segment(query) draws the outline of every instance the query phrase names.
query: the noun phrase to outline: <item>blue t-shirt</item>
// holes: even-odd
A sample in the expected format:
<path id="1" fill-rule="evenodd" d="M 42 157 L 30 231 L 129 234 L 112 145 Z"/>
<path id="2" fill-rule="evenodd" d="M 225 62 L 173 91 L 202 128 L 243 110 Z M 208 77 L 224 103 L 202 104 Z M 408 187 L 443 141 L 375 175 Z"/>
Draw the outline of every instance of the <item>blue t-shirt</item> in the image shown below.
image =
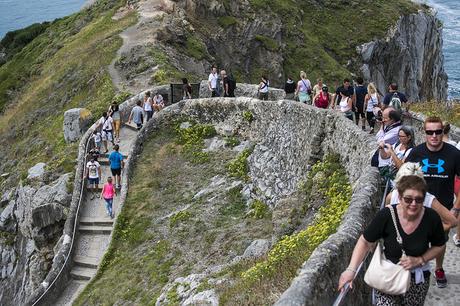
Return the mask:
<path id="1" fill-rule="evenodd" d="M 123 155 L 116 151 L 115 151 L 109 155 L 110 167 L 112 169 L 120 169 L 121 167 L 121 163 L 123 159 Z"/>

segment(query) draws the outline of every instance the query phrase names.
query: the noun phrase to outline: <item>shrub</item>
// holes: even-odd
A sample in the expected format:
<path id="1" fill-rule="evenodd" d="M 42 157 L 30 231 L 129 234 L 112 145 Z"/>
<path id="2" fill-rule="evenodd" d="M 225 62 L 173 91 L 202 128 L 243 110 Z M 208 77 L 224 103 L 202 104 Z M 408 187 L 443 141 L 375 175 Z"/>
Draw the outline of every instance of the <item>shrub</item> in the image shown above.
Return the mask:
<path id="1" fill-rule="evenodd" d="M 176 124 L 176 129 L 178 136 L 177 142 L 183 146 L 182 151 L 191 162 L 196 163 L 204 163 L 209 161 L 209 152 L 203 152 L 202 149 L 204 143 L 204 139 L 212 137 L 216 135 L 215 128 L 211 125 L 195 124 L 188 128 L 180 128 L 180 123 Z"/>
<path id="2" fill-rule="evenodd" d="M 248 215 L 256 219 L 262 219 L 269 215 L 269 209 L 268 205 L 263 202 L 259 200 L 255 200 L 251 205 L 251 209 Z"/>
<path id="3" fill-rule="evenodd" d="M 229 162 L 227 166 L 228 174 L 233 177 L 239 178 L 244 180 L 247 181 L 249 180 L 248 171 L 249 173 L 249 168 L 248 164 L 247 159 L 251 154 L 252 153 L 252 149 L 245 149 L 233 160 Z"/>
<path id="4" fill-rule="evenodd" d="M 250 111 L 244 111 L 242 114 L 243 118 L 250 123 L 251 122 L 253 121 L 254 117 L 253 113 Z"/>
<path id="5" fill-rule="evenodd" d="M 189 211 L 181 211 L 171 216 L 170 221 L 170 227 L 173 227 L 177 225 L 182 222 L 184 222 L 190 219 L 192 215 Z"/>

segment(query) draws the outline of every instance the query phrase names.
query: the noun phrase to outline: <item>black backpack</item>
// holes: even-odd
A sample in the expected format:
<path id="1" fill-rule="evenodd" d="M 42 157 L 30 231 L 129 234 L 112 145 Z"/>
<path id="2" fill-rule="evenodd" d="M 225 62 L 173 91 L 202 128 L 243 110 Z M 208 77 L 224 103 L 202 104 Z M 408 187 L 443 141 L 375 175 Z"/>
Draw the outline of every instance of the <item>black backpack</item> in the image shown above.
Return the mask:
<path id="1" fill-rule="evenodd" d="M 229 92 L 233 92 L 236 88 L 236 81 L 233 75 L 231 73 L 228 77 L 228 90 Z"/>

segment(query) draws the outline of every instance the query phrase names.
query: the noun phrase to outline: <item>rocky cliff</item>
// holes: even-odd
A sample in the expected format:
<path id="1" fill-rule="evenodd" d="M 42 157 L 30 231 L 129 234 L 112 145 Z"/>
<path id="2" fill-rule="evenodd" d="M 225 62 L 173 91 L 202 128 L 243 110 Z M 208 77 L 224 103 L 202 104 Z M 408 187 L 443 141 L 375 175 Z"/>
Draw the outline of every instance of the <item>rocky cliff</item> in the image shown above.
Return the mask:
<path id="1" fill-rule="evenodd" d="M 16 188 L 9 190 L 3 194 L 0 207 L 0 285 L 2 289 L 0 293 L 0 305 L 21 305 L 27 298 L 41 283 L 51 266 L 58 240 L 61 236 L 64 223 L 70 202 L 70 194 L 66 187 L 71 175 L 67 174 L 48 185 L 43 184 L 42 178 L 34 178 L 30 185 L 20 185 Z"/>
<path id="2" fill-rule="evenodd" d="M 380 91 L 385 92 L 390 83 L 397 82 L 400 87 L 409 97 L 411 101 L 447 100 L 447 76 L 443 66 L 444 62 L 442 51 L 442 24 L 434 15 L 428 12 L 419 11 L 418 13 L 402 16 L 394 27 L 390 29 L 386 38 L 373 41 L 358 47 L 358 51 L 361 55 L 363 63 L 361 70 L 366 80 L 374 81 Z"/>

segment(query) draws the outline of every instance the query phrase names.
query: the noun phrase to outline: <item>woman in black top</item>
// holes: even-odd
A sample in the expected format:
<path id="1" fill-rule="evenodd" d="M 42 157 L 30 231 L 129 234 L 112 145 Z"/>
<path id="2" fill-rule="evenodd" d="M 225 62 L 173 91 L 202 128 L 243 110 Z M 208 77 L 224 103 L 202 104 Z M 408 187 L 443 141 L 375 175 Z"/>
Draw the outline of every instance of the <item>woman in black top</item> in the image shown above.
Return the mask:
<path id="1" fill-rule="evenodd" d="M 411 287 L 405 295 L 393 296 L 376 290 L 376 305 L 423 305 L 429 286 L 429 267 L 428 262 L 440 254 L 445 249 L 445 239 L 441 220 L 438 214 L 430 208 L 424 207 L 423 203 L 427 188 L 426 184 L 423 178 L 411 175 L 406 177 L 398 183 L 399 204 L 382 209 L 371 222 L 359 239 L 354 249 L 348 268 L 341 274 L 339 282 L 339 291 L 348 282 L 353 280 L 357 268 L 364 258 L 367 251 L 371 250 L 377 240 L 383 239 L 385 257 L 393 262 L 412 272 Z M 395 210 L 398 226 L 403 242 L 403 247 L 407 256 L 402 257 L 402 251 L 396 239 L 396 233 L 389 208 Z"/>

